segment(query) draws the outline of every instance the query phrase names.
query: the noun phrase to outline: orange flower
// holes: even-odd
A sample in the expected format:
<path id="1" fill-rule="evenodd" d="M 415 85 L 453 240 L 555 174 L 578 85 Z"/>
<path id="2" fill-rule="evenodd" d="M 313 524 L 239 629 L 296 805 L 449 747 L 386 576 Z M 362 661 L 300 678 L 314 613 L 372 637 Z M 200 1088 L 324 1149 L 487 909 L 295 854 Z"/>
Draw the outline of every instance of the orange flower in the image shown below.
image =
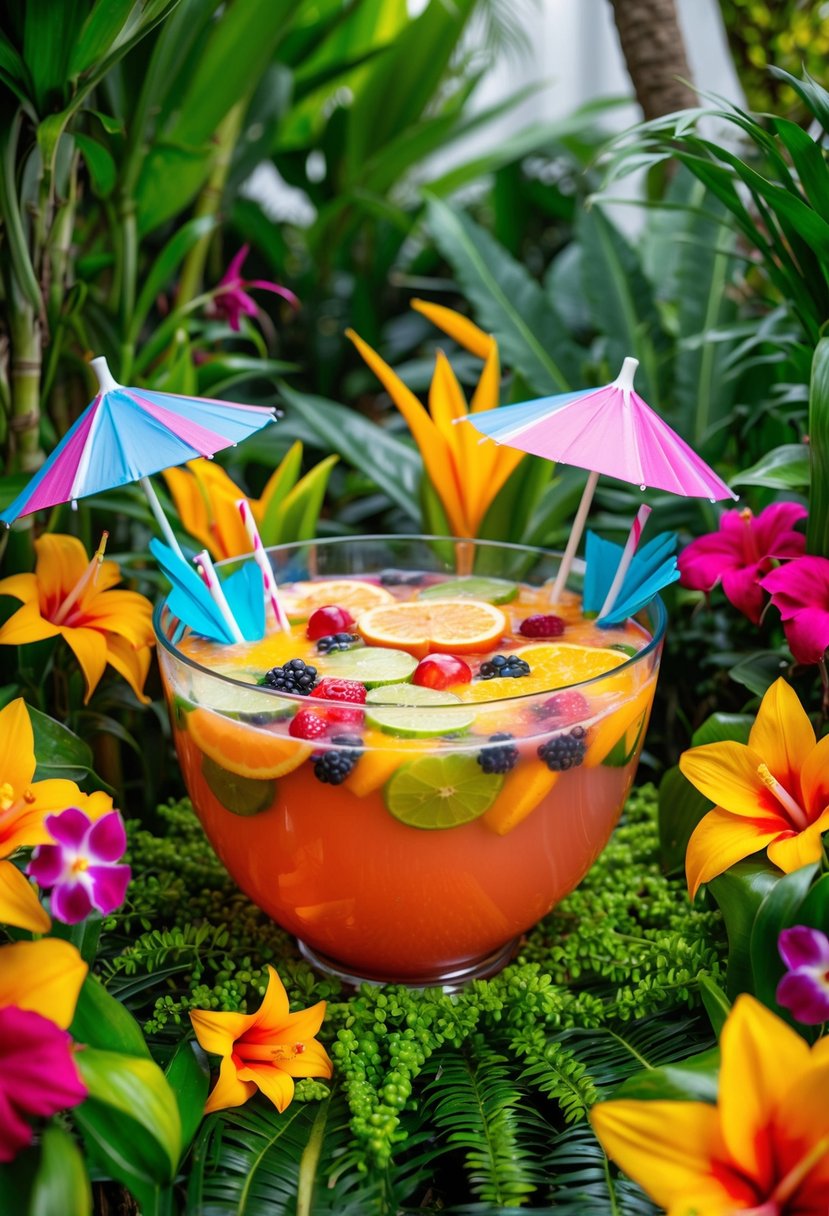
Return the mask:
<path id="1" fill-rule="evenodd" d="M 142 691 L 149 666 L 153 641 L 152 606 L 144 596 L 128 590 L 109 590 L 121 580 L 117 563 L 102 559 L 103 543 L 91 563 L 80 541 L 68 535 L 46 534 L 34 543 L 37 556 L 35 573 L 13 575 L 0 581 L 0 593 L 22 601 L 22 605 L 0 629 L 0 645 L 21 645 L 61 635 L 76 655 L 86 682 L 85 703 L 89 700 L 108 663 L 126 679 L 139 699 L 148 702 Z"/>
<path id="2" fill-rule="evenodd" d="M 36 764 L 32 726 L 24 701 L 20 697 L 0 710 L 0 860 L 0 917 L 0 921 L 35 932 L 47 932 L 51 922 L 27 879 L 8 858 L 18 849 L 52 842 L 44 823 L 46 815 L 73 806 L 79 807 L 91 818 L 97 819 L 112 808 L 112 798 L 100 791 L 87 796 L 71 781 L 62 778 L 33 782 Z"/>
<path id="3" fill-rule="evenodd" d="M 465 348 L 486 361 L 469 407 L 462 389 L 445 355 L 439 350 L 430 390 L 428 412 L 392 369 L 353 330 L 346 333 L 385 388 L 405 419 L 422 456 L 425 471 L 440 500 L 454 534 L 466 538 L 476 537 L 489 507 L 525 454 L 482 438 L 474 428 L 455 424 L 455 420 L 477 411 L 495 408 L 499 403 L 500 364 L 497 343 L 465 317 L 445 307 L 414 300 L 412 306 Z"/>
<path id="4" fill-rule="evenodd" d="M 826 1216 L 829 1206 L 829 1037 L 810 1048 L 797 1033 L 748 994 L 739 996 L 723 1027 L 717 1104 L 654 1100 L 613 1100 L 595 1105 L 589 1118 L 607 1154 L 671 1216 L 729 1216 L 740 1211 L 761 1216 Z"/>
<path id="5" fill-rule="evenodd" d="M 205 1052 L 222 1056 L 219 1078 L 207 1101 L 205 1113 L 242 1105 L 259 1089 L 282 1113 L 293 1099 L 295 1077 L 331 1077 L 332 1064 L 324 1048 L 315 1038 L 324 1017 L 325 1002 L 320 1002 L 306 1010 L 290 1013 L 286 992 L 274 968 L 268 965 L 269 983 L 260 1008 L 252 1015 L 195 1010 L 190 1015 L 197 1039 Z"/>
<path id="6" fill-rule="evenodd" d="M 692 900 L 701 884 L 720 874 L 736 862 L 765 847 L 771 862 L 787 873 L 819 859 L 822 854 L 821 834 L 829 829 L 829 735 L 818 742 L 812 726 L 793 689 L 781 677 L 766 691 L 746 745 L 731 740 L 691 748 L 680 757 L 680 769 L 691 783 L 717 805 L 699 822 L 690 839 L 686 856 L 686 872 Z"/>

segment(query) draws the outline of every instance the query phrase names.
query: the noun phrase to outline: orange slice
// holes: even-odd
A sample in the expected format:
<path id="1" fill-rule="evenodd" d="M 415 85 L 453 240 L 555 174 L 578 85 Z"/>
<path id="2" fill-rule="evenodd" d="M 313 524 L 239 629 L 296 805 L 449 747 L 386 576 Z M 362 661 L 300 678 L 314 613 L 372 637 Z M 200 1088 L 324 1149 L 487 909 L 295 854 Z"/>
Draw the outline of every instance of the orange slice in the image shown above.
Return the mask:
<path id="1" fill-rule="evenodd" d="M 651 681 L 638 691 L 636 695 L 606 716 L 591 729 L 588 740 L 589 745 L 584 761 L 586 768 L 602 764 L 619 740 L 624 738 L 626 752 L 633 747 L 644 715 L 648 713 L 656 684 Z"/>
<path id="2" fill-rule="evenodd" d="M 396 603 L 391 591 L 374 583 L 353 579 L 329 579 L 316 582 L 298 582 L 280 593 L 280 598 L 291 622 L 305 621 L 317 608 L 329 605 L 336 605 L 347 609 L 354 617 L 374 607 Z"/>
<path id="3" fill-rule="evenodd" d="M 262 780 L 280 777 L 294 770 L 308 757 L 313 749 L 311 745 L 296 739 L 233 720 L 223 715 L 204 708 L 197 708 L 188 715 L 187 726 L 193 741 L 205 755 L 229 771 L 241 776 Z"/>
<path id="4" fill-rule="evenodd" d="M 448 599 L 442 600 L 397 602 L 392 605 L 373 608 L 358 618 L 357 627 L 367 644 L 402 649 L 419 658 L 431 652 L 456 653 L 488 651 L 508 629 L 508 623 L 503 611 L 488 602 L 471 599 Z"/>
<path id="5" fill-rule="evenodd" d="M 495 802 L 481 817 L 481 822 L 499 835 L 504 835 L 511 831 L 533 811 L 553 788 L 561 774 L 550 770 L 546 766 L 536 762 L 525 766 L 520 765 L 505 777 L 504 784 Z"/>
<path id="6" fill-rule="evenodd" d="M 531 668 L 530 674 L 519 678 L 495 678 L 487 680 L 477 680 L 456 690 L 462 700 L 477 702 L 515 697 L 555 690 L 598 677 L 611 672 L 628 661 L 629 656 L 614 649 L 587 646 L 571 643 L 540 643 L 507 652 L 525 660 Z M 632 673 L 627 673 L 609 679 L 596 688 L 596 693 L 631 688 L 634 677 Z"/>
<path id="7" fill-rule="evenodd" d="M 402 740 L 376 731 L 366 731 L 364 738 L 364 752 L 343 784 L 343 788 L 347 789 L 359 797 L 363 797 L 382 787 L 400 765 L 422 753 L 430 746 L 432 740 Z"/>

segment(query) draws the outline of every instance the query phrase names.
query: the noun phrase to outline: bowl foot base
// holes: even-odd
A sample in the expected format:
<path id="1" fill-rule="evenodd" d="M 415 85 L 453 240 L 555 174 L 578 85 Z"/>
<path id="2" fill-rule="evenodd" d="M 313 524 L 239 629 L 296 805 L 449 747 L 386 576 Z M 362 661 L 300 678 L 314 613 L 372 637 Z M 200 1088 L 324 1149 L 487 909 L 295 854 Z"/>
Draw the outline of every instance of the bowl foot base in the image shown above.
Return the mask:
<path id="1" fill-rule="evenodd" d="M 356 988 L 365 983 L 374 985 L 398 984 L 413 988 L 439 987 L 447 992 L 458 991 L 473 980 L 489 978 L 497 973 L 510 962 L 517 952 L 522 937 L 516 937 L 506 944 L 487 955 L 470 962 L 421 975 L 379 974 L 358 974 L 330 958 L 318 952 L 298 938 L 297 945 L 302 956 L 315 970 L 337 979 L 345 985 Z"/>

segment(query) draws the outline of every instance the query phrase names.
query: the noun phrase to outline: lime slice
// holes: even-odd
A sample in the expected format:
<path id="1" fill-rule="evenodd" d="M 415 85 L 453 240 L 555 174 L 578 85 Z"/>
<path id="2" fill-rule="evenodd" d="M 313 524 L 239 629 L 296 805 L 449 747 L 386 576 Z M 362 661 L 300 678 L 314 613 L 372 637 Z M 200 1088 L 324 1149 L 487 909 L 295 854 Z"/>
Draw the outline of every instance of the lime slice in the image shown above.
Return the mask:
<path id="1" fill-rule="evenodd" d="M 253 816 L 262 812 L 270 806 L 274 798 L 276 786 L 274 780 L 263 780 L 241 776 L 222 767 L 206 754 L 202 759 L 202 773 L 207 784 L 213 794 L 223 807 L 234 814 L 245 817 Z"/>
<path id="2" fill-rule="evenodd" d="M 466 733 L 474 720 L 476 714 L 455 695 L 447 691 L 409 684 L 397 684 L 374 689 L 367 694 L 366 707 L 366 724 L 386 733 L 408 738 L 423 738 Z"/>
<path id="3" fill-rule="evenodd" d="M 478 818 L 492 806 L 502 787 L 504 778 L 497 774 L 484 774 L 473 756 L 455 753 L 445 756 L 426 756 L 415 759 L 397 769 L 385 786 L 384 795 L 387 808 L 393 816 L 406 825 L 422 829 L 444 829 L 458 826 Z"/>
<path id="4" fill-rule="evenodd" d="M 375 688 L 367 693 L 366 704 L 371 705 L 396 706 L 436 706 L 457 705 L 462 699 L 455 694 L 445 690 L 407 683 L 398 683 Z"/>
<path id="5" fill-rule="evenodd" d="M 247 687 L 240 684 L 232 684 L 194 672 L 191 678 L 189 697 L 177 697 L 177 702 L 187 713 L 198 706 L 211 709 L 233 719 L 256 725 L 261 725 L 289 717 L 297 711 L 297 702 L 277 693 L 258 686 Z"/>
<path id="6" fill-rule="evenodd" d="M 396 685 L 410 679 L 417 666 L 417 659 L 405 651 L 380 647 L 360 647 L 353 650 L 333 652 L 318 659 L 317 665 L 321 675 L 360 682 L 370 689 L 386 685 Z"/>
<path id="7" fill-rule="evenodd" d="M 623 643 L 611 643 L 607 648 L 618 651 L 632 657 L 639 653 L 635 646 Z"/>
<path id="8" fill-rule="evenodd" d="M 494 604 L 508 603 L 516 597 L 519 589 L 517 584 L 504 579 L 473 576 L 466 576 L 433 584 L 421 590 L 418 599 L 447 599 L 462 598 L 482 600 Z"/>

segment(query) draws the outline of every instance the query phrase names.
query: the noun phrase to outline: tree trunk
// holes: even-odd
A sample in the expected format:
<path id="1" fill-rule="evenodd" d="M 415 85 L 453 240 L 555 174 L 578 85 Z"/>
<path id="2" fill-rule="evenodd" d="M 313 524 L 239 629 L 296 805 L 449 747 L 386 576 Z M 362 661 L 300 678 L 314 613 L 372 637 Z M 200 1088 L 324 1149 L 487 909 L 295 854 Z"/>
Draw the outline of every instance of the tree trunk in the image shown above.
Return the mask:
<path id="1" fill-rule="evenodd" d="M 684 82 L 692 79 L 674 0 L 611 0 L 622 49 L 638 101 L 647 121 L 695 105 L 698 100 L 692 88 Z"/>

